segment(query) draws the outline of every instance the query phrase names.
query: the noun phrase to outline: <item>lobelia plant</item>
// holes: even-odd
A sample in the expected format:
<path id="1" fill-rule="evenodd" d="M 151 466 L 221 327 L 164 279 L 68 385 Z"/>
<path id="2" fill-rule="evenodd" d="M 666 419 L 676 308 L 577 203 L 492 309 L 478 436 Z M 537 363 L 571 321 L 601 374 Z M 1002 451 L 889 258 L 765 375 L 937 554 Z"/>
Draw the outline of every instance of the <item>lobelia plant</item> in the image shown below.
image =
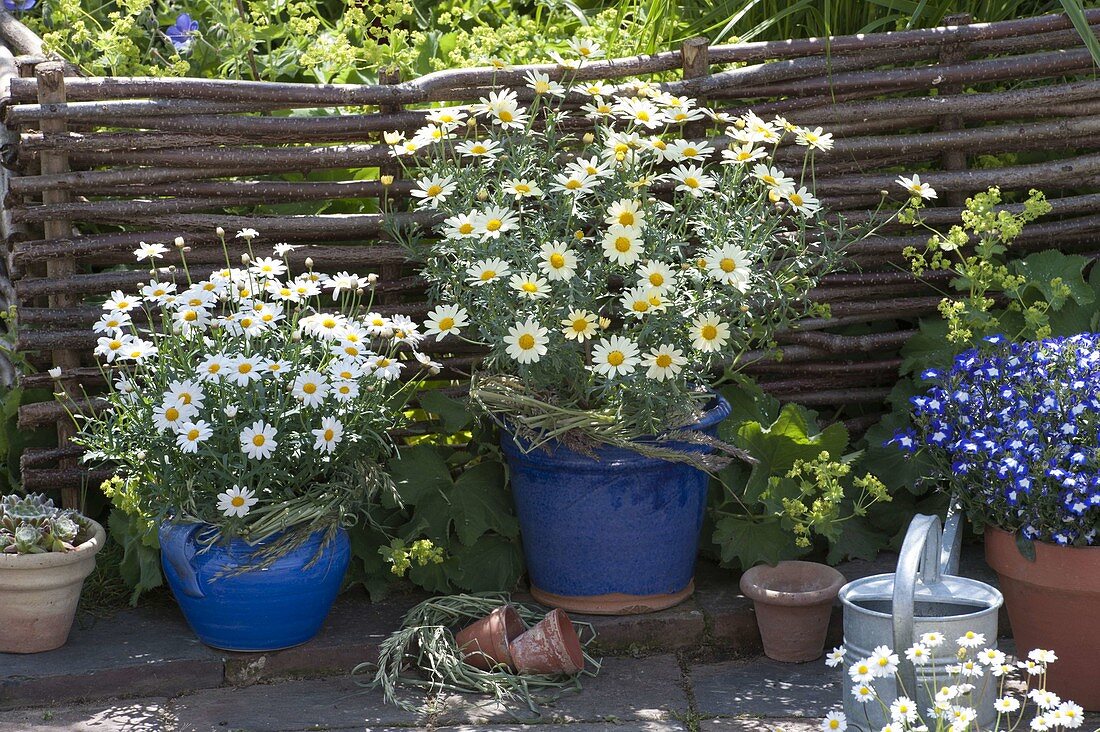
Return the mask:
<path id="1" fill-rule="evenodd" d="M 845 662 L 846 648 L 836 648 L 827 655 L 826 664 L 831 667 L 846 665 L 852 697 L 865 709 L 870 705 L 879 706 L 889 721 L 879 732 L 963 732 L 976 726 L 978 700 L 991 690 L 997 692 L 993 706 L 997 718 L 988 731 L 1016 730 L 1024 721 L 1029 699 L 1037 709 L 1027 726 L 1033 732 L 1043 732 L 1054 729 L 1076 729 L 1084 723 L 1084 710 L 1078 705 L 1045 689 L 1048 665 L 1058 660 L 1054 652 L 1038 649 L 1031 650 L 1026 658 L 1015 662 L 992 644 L 987 647 L 984 635 L 970 631 L 955 640 L 957 662 L 946 666 L 944 677 L 929 675 L 917 689 L 905 689 L 898 668 L 902 662 L 898 652 L 886 646 L 876 647 L 870 657 Z M 950 641 L 940 632 L 923 633 L 917 643 L 903 651 L 905 659 L 919 670 L 932 662 L 937 649 Z M 820 726 L 824 732 L 845 732 L 849 721 L 843 712 L 830 712 Z M 876 684 L 885 679 L 896 683 L 897 695 L 881 696 Z M 921 709 L 922 702 L 931 705 Z"/>
<path id="2" fill-rule="evenodd" d="M 826 221 L 809 187 L 814 153 L 832 147 L 831 135 L 748 113 L 735 119 L 644 82 L 617 88 L 600 82 L 570 83 L 568 70 L 584 64 L 580 57 L 560 60 L 562 83 L 534 70 L 526 75 L 533 103 L 523 107 L 515 90 L 495 90 L 471 108 L 431 109 L 427 125 L 408 138 L 396 132 L 385 136 L 408 175 L 415 178 L 419 208 L 436 216 L 432 229 L 400 229 L 395 233 L 423 259 L 431 297 L 437 304 L 424 326 L 437 340 L 453 336 L 490 349 L 474 378 L 471 396 L 488 414 L 503 416 L 509 428 L 537 445 L 554 438 L 576 445 L 613 444 L 673 459 L 695 459 L 638 439 L 690 424 L 713 397 L 706 387 L 716 369 L 736 367 L 751 348 L 772 346 L 774 334 L 817 309 L 804 298 L 821 276 L 838 266 L 844 245 L 856 237 L 842 222 Z M 775 166 L 774 154 L 784 139 L 806 150 L 798 181 Z M 724 130 L 724 135 L 689 140 L 699 128 Z"/>
<path id="3" fill-rule="evenodd" d="M 911 427 L 900 429 L 889 442 L 910 454 L 922 453 L 935 471 L 931 477 L 956 497 L 977 527 L 990 524 L 1009 532 L 1019 532 L 1024 539 L 1087 547 L 1099 543 L 1097 530 L 1100 525 L 1100 468 L 1096 455 L 1100 426 L 1100 344 L 1095 333 L 1075 336 L 1012 344 L 1001 336 L 987 336 L 980 347 L 959 355 L 948 370 L 928 369 L 921 376 L 933 385 L 925 393 L 912 398 Z"/>
<path id="4" fill-rule="evenodd" d="M 294 247 L 276 244 L 274 257 L 242 256 L 243 268 L 227 266 L 201 281 L 189 278 L 186 289 L 154 279 L 137 296 L 113 292 L 93 329 L 101 335 L 96 351 L 109 386 L 104 413 L 77 416 L 80 432 L 75 441 L 89 449 L 85 460 L 105 460 L 118 467 L 123 477 L 111 492 L 119 508 L 148 521 L 198 522 L 208 526 L 205 542 L 239 537 L 252 544 L 271 542 L 264 550 L 271 557 L 298 544 L 317 530 L 333 536 L 338 526 L 356 523 L 379 492 L 392 492 L 392 482 L 380 466 L 393 450 L 387 432 L 402 420 L 402 406 L 422 375 L 438 370 L 438 365 L 414 349 L 422 337 L 415 323 L 401 316 L 385 317 L 370 309 L 377 276 L 362 277 L 344 272 L 331 276 L 314 271 L 307 257 L 305 271 L 293 277 L 286 257 Z M 168 249 L 161 244 L 142 244 L 137 259 L 155 261 Z M 247 229 L 239 233 L 250 253 L 257 232 Z M 176 239 L 185 265 L 186 246 Z"/>
<path id="5" fill-rule="evenodd" d="M 86 518 L 74 510 L 56 508 L 52 500 L 41 494 L 31 494 L 20 496 L 12 494 L 0 499 L 0 552 L 8 554 L 34 554 L 72 551 L 78 545 L 89 538 L 89 524 Z"/>

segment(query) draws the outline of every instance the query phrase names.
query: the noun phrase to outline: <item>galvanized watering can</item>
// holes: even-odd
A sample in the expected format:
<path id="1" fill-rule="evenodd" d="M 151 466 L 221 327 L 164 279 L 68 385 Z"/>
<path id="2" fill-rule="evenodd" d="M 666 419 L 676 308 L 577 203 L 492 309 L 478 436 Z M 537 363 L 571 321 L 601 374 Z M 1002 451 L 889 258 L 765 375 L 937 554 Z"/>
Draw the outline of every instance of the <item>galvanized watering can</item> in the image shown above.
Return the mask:
<path id="1" fill-rule="evenodd" d="M 959 545 L 961 540 L 960 515 L 949 514 L 947 529 L 942 537 L 940 517 L 917 514 L 911 522 L 902 547 L 895 573 L 875 575 L 850 582 L 839 591 L 843 612 L 845 658 L 844 673 L 844 709 L 849 725 L 864 732 L 877 732 L 890 721 L 889 712 L 875 701 L 863 705 L 850 693 L 853 684 L 847 670 L 853 663 L 870 656 L 876 646 L 890 646 L 900 658 L 898 672 L 905 694 L 916 702 L 916 708 L 923 716 L 933 703 L 935 692 L 933 678 L 942 685 L 947 676 L 946 666 L 957 663 L 957 639 L 968 631 L 984 634 L 987 646 L 997 643 L 998 611 L 1004 599 L 998 590 L 979 581 L 950 574 L 957 571 Z M 968 702 L 979 714 L 974 723 L 983 728 L 995 722 L 993 703 L 997 697 L 998 685 L 985 666 L 984 676 L 967 680 L 975 685 Z M 925 632 L 941 631 L 946 641 L 932 651 L 930 662 L 914 668 L 904 654 Z M 889 706 L 899 694 L 893 677 L 874 679 L 875 692 Z"/>

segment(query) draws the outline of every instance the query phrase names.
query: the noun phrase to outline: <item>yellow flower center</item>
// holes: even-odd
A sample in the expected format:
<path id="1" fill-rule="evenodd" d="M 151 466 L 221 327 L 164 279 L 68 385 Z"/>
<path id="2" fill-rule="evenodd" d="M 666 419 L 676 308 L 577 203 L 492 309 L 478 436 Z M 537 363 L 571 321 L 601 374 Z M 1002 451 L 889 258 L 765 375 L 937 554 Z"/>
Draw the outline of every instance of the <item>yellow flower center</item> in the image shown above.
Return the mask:
<path id="1" fill-rule="evenodd" d="M 532 349 L 535 345 L 535 340 L 534 336 L 528 333 L 523 333 L 518 339 L 517 343 L 521 349 L 526 350 Z"/>
<path id="2" fill-rule="evenodd" d="M 654 294 L 648 298 L 649 304 L 654 307 L 658 307 L 662 305 L 662 300 L 659 295 Z"/>
<path id="3" fill-rule="evenodd" d="M 252 439 L 252 444 L 258 447 L 265 444 L 266 440 L 265 436 L 262 434 L 256 434 Z"/>
<path id="4" fill-rule="evenodd" d="M 212 374 L 216 374 L 220 372 L 221 368 L 221 364 L 216 363 L 212 363 L 207 367 L 208 373 Z"/>
<path id="5" fill-rule="evenodd" d="M 688 187 L 694 189 L 699 187 L 699 182 L 697 178 L 691 176 L 684 178 L 683 183 Z"/>
<path id="6" fill-rule="evenodd" d="M 498 116 L 500 120 L 507 123 L 513 121 L 514 117 L 511 111 L 505 109 L 498 112 Z"/>
<path id="7" fill-rule="evenodd" d="M 614 246 L 617 251 L 621 253 L 625 253 L 629 251 L 631 247 L 631 242 L 629 238 L 622 236 L 615 238 Z"/>
<path id="8" fill-rule="evenodd" d="M 165 410 L 165 418 L 169 421 L 175 421 L 180 418 L 180 413 L 175 407 L 170 407 Z"/>
<path id="9" fill-rule="evenodd" d="M 334 430 L 330 428 L 324 431 L 323 436 L 325 441 L 332 441 L 334 438 Z"/>
<path id="10" fill-rule="evenodd" d="M 190 310 L 184 314 L 183 320 L 187 322 L 193 322 L 198 319 L 198 315 L 196 311 Z"/>
<path id="11" fill-rule="evenodd" d="M 487 281 L 491 280 L 497 276 L 497 271 L 490 269 L 486 269 L 481 273 L 480 278 L 483 281 Z"/>
<path id="12" fill-rule="evenodd" d="M 610 352 L 607 357 L 607 362 L 611 365 L 616 367 L 622 364 L 625 360 L 625 355 L 620 351 L 616 350 Z"/>
<path id="13" fill-rule="evenodd" d="M 555 252 L 550 255 L 549 260 L 550 265 L 555 269 L 559 269 L 565 266 L 565 259 L 563 255 Z"/>
<path id="14" fill-rule="evenodd" d="M 564 187 L 569 190 L 576 190 L 582 187 L 582 183 L 575 178 L 571 178 L 566 182 Z"/>
<path id="15" fill-rule="evenodd" d="M 109 342 L 108 346 L 111 350 L 115 350 L 119 349 L 123 345 L 121 341 L 116 339 Z"/>
<path id="16" fill-rule="evenodd" d="M 436 184 L 431 184 L 428 188 L 426 192 L 428 197 L 436 197 L 441 193 L 443 189 L 440 185 Z"/>
<path id="17" fill-rule="evenodd" d="M 200 431 L 196 429 L 190 429 L 187 434 L 187 439 L 192 440 L 192 441 L 197 440 L 200 435 Z"/>
<path id="18" fill-rule="evenodd" d="M 529 293 L 534 293 L 538 292 L 538 286 L 534 282 L 528 281 L 522 284 L 522 291 Z"/>
<path id="19" fill-rule="evenodd" d="M 317 385 L 311 382 L 310 382 L 303 385 L 302 389 L 304 393 L 309 394 L 314 394 L 317 390 Z"/>
<path id="20" fill-rule="evenodd" d="M 795 206 L 799 206 L 803 205 L 804 201 L 803 197 L 795 193 L 789 195 L 790 202 Z"/>
<path id="21" fill-rule="evenodd" d="M 735 260 L 729 257 L 723 258 L 720 262 L 720 268 L 723 272 L 730 273 L 736 270 L 737 266 Z"/>
<path id="22" fill-rule="evenodd" d="M 632 307 L 633 311 L 638 312 L 645 312 L 649 310 L 650 304 L 648 300 L 637 300 L 632 303 Z"/>
<path id="23" fill-rule="evenodd" d="M 322 322 L 322 326 L 327 329 L 332 329 L 337 326 L 337 322 L 334 318 L 328 317 L 330 318 L 325 318 Z"/>
<path id="24" fill-rule="evenodd" d="M 243 328 L 249 328 L 254 323 L 253 319 L 249 317 L 241 318 L 241 324 Z"/>
<path id="25" fill-rule="evenodd" d="M 393 362 L 387 358 L 380 358 L 377 362 L 377 367 L 384 368 L 388 366 Z"/>
<path id="26" fill-rule="evenodd" d="M 698 154 L 698 150 L 693 147 L 686 147 L 682 152 L 683 156 L 688 157 L 696 157 Z"/>
<path id="27" fill-rule="evenodd" d="M 621 143 L 617 143 L 614 148 L 614 152 L 618 154 L 624 154 L 630 150 L 629 144 Z"/>
<path id="28" fill-rule="evenodd" d="M 518 183 L 514 185 L 514 190 L 518 193 L 524 194 L 532 192 L 531 186 L 524 183 Z"/>
<path id="29" fill-rule="evenodd" d="M 662 274 L 655 272 L 649 275 L 648 280 L 653 287 L 658 287 L 664 284 L 664 278 Z"/>
<path id="30" fill-rule="evenodd" d="M 503 222 L 499 219 L 494 218 L 486 221 L 486 229 L 489 231 L 498 231 L 502 226 Z"/>
<path id="31" fill-rule="evenodd" d="M 624 226 L 630 226 L 634 225 L 636 218 L 633 212 L 629 211 L 622 211 L 618 217 L 618 223 Z"/>
<path id="32" fill-rule="evenodd" d="M 444 331 L 452 329 L 455 325 L 454 319 L 450 317 L 445 317 L 439 321 L 438 328 L 440 331 Z"/>
<path id="33" fill-rule="evenodd" d="M 190 405 L 192 400 L 192 396 L 188 393 L 184 393 L 179 395 L 179 399 L 182 403 L 186 405 Z"/>
<path id="34" fill-rule="evenodd" d="M 650 115 L 647 111 L 641 110 L 636 113 L 637 119 L 641 121 L 646 122 L 650 120 Z"/>
<path id="35" fill-rule="evenodd" d="M 471 149 L 472 154 L 483 154 L 488 150 L 485 146 L 481 144 L 475 144 Z"/>
<path id="36" fill-rule="evenodd" d="M 583 333 L 588 329 L 589 325 L 589 321 L 584 318 L 579 318 L 574 320 L 571 327 L 575 331 L 579 333 Z"/>
<path id="37" fill-rule="evenodd" d="M 472 233 L 474 228 L 472 223 L 468 222 L 463 222 L 457 227 L 458 233 L 465 235 Z"/>
<path id="38" fill-rule="evenodd" d="M 706 324 L 701 329 L 701 334 L 704 339 L 708 340 L 712 340 L 716 338 L 718 333 L 717 329 L 714 325 Z"/>
<path id="39" fill-rule="evenodd" d="M 245 499 L 241 496 L 238 495 L 231 498 L 230 502 L 232 506 L 237 507 L 241 507 L 245 505 Z"/>
<path id="40" fill-rule="evenodd" d="M 835 719 L 831 719 L 829 722 L 829 728 L 835 730 L 839 728 L 839 720 Z"/>
<path id="41" fill-rule="evenodd" d="M 360 352 L 359 348 L 351 344 L 348 345 L 343 348 L 345 354 L 352 356 L 357 356 Z"/>
<path id="42" fill-rule="evenodd" d="M 655 362 L 656 365 L 661 368 L 668 368 L 672 363 L 672 358 L 669 354 L 665 353 L 661 353 L 656 357 Z"/>
<path id="43" fill-rule="evenodd" d="M 773 186 L 777 184 L 777 181 L 775 177 L 769 174 L 764 174 L 766 175 L 761 176 L 761 180 L 767 184 Z"/>

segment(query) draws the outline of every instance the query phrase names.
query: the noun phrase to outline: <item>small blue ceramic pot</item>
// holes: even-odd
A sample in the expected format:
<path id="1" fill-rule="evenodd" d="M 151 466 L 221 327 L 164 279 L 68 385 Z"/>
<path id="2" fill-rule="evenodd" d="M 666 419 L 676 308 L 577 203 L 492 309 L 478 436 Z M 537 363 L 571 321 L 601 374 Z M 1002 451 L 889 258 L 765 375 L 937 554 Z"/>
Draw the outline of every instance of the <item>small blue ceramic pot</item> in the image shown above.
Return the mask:
<path id="1" fill-rule="evenodd" d="M 328 614 L 339 591 L 350 559 L 350 542 L 346 531 L 339 529 L 334 538 L 322 547 L 325 532 L 316 532 L 301 546 L 283 556 L 267 567 L 229 576 L 221 576 L 240 567 L 258 563 L 253 557 L 258 548 L 238 539 L 205 548 L 196 537 L 207 525 L 164 522 L 159 529 L 162 564 L 168 583 L 191 628 L 205 644 L 221 649 L 235 651 L 270 651 L 298 645 L 309 640 L 317 633 Z M 307 568 L 321 550 L 320 558 Z"/>
<path id="2" fill-rule="evenodd" d="M 558 445 L 523 452 L 510 434 L 503 435 L 502 445 L 510 470 L 510 482 L 521 527 L 523 545 L 534 597 L 543 603 L 570 611 L 594 614 L 624 614 L 661 610 L 686 599 L 693 591 L 693 574 L 708 492 L 709 475 L 686 464 L 645 457 L 636 452 L 615 448 L 599 448 L 594 459 Z M 701 420 L 688 428 L 714 436 L 719 423 L 731 413 L 730 403 L 718 395 Z M 708 452 L 707 446 L 669 443 L 685 451 Z"/>

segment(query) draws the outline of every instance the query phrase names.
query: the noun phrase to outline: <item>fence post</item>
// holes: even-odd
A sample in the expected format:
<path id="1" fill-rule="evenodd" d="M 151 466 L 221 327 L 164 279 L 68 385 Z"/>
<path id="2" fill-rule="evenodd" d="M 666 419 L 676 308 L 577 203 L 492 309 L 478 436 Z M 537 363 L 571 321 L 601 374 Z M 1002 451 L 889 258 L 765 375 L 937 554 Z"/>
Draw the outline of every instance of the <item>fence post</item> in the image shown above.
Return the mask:
<path id="1" fill-rule="evenodd" d="M 380 268 L 380 283 L 388 285 L 401 278 L 401 264 L 383 264 Z M 398 67 L 380 70 L 378 80 L 380 84 L 395 85 L 401 83 L 401 72 Z M 400 164 L 393 159 L 379 166 L 379 177 L 386 175 L 392 176 L 394 180 L 400 179 L 402 170 Z M 378 107 L 381 114 L 394 114 L 402 111 L 402 104 L 385 104 Z M 390 304 L 396 301 L 397 293 L 388 292 L 380 294 L 376 301 L 380 304 Z M 388 191 L 383 194 L 388 197 Z"/>
<path id="2" fill-rule="evenodd" d="M 47 61 L 35 65 L 38 101 L 42 106 L 66 103 L 65 66 L 61 61 Z M 44 149 L 40 154 L 41 173 L 45 175 L 69 172 L 68 153 Z M 70 276 L 76 273 L 75 259 L 69 258 L 51 258 L 46 261 L 46 277 L 53 278 Z M 43 222 L 44 239 L 69 239 L 72 235 L 71 221 L 58 219 Z M 52 365 L 61 368 L 63 375 L 80 365 L 80 356 L 78 352 L 66 349 L 52 351 Z M 67 416 L 56 423 L 58 447 L 65 447 L 77 429 Z M 44 137 L 64 135 L 67 127 L 64 119 L 42 119 L 41 130 Z M 69 193 L 63 190 L 45 190 L 41 196 L 44 205 L 69 202 Z M 62 487 L 62 504 L 66 507 L 79 508 L 80 491 L 75 487 Z M 72 294 L 49 295 L 49 308 L 71 308 L 76 302 Z M 78 465 L 76 458 L 62 458 L 59 462 L 59 469 L 74 468 Z M 74 395 L 76 383 L 62 379 L 61 388 L 69 395 Z"/>
<path id="3" fill-rule="evenodd" d="M 963 62 L 968 58 L 967 42 L 949 39 L 940 49 L 938 60 L 941 65 L 951 65 Z M 963 170 L 967 168 L 967 156 L 964 150 L 949 150 L 941 153 L 941 164 L 943 169 L 948 171 Z M 964 120 L 961 115 L 948 115 L 940 119 L 939 130 L 946 131 L 962 129 Z M 944 25 L 953 26 L 969 25 L 972 21 L 972 17 L 968 12 L 944 17 Z M 961 191 L 948 191 L 946 195 L 946 202 L 952 206 L 960 207 L 964 205 L 967 194 Z M 944 95 L 955 95 L 963 93 L 964 85 L 956 83 L 942 85 L 939 92 Z"/>

